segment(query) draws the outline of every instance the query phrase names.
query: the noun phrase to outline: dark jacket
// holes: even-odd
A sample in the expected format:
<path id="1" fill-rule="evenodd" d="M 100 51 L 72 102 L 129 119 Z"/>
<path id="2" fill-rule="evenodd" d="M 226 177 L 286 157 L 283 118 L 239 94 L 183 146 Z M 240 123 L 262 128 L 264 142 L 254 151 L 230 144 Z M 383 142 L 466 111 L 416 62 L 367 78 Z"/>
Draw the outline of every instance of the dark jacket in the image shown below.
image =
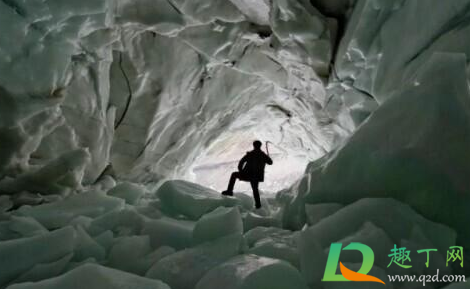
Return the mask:
<path id="1" fill-rule="evenodd" d="M 241 173 L 241 179 L 245 181 L 251 181 L 264 182 L 264 170 L 266 164 L 270 165 L 274 164 L 271 158 L 261 150 L 254 150 L 247 153 L 240 161 L 238 165 L 239 172 Z"/>

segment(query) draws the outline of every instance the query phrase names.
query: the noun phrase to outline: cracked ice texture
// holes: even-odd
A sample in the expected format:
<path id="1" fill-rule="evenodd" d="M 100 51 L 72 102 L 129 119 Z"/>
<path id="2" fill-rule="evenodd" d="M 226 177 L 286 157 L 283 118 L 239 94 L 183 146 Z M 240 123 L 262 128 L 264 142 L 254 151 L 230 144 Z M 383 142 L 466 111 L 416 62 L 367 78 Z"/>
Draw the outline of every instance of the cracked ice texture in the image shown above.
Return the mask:
<path id="1" fill-rule="evenodd" d="M 326 99 L 323 83 L 332 54 L 330 36 L 331 32 L 325 17 L 306 1 L 274 1 L 271 5 L 263 1 L 250 6 L 243 1 L 127 1 L 5 1 L 0 3 L 0 25 L 9 35 L 0 39 L 0 128 L 4 144 L 0 158 L 0 175 L 12 177 L 36 171 L 71 150 L 85 150 L 88 155 L 81 159 L 74 177 L 86 184 L 94 182 L 109 163 L 123 177 L 145 180 L 186 172 L 197 156 L 206 151 L 211 143 L 225 133 L 225 139 L 242 128 L 258 132 L 258 137 L 272 140 L 301 157 L 313 159 L 323 155 L 342 136 L 347 134 L 323 109 Z"/>
<path id="2" fill-rule="evenodd" d="M 336 62 L 336 68 L 339 78 L 355 87 L 372 95 L 378 102 L 382 103 L 406 85 L 408 81 L 417 71 L 435 52 L 470 53 L 470 47 L 467 36 L 469 28 L 467 21 L 470 11 L 470 3 L 466 0 L 459 0 L 448 3 L 434 0 L 430 1 L 368 1 L 360 0 L 357 4 L 352 15 L 346 32 L 338 51 Z"/>

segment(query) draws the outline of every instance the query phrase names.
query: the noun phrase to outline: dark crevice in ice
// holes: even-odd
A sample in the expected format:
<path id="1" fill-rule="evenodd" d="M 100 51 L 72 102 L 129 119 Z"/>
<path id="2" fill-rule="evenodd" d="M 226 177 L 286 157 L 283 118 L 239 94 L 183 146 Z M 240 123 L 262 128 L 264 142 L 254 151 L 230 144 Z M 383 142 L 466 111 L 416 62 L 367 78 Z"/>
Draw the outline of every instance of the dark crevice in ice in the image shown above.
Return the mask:
<path id="1" fill-rule="evenodd" d="M 27 14 L 25 10 L 16 3 L 16 1 L 10 0 L 2 0 L 3 3 L 8 6 L 12 9 L 19 15 L 25 18 L 26 18 Z"/>
<path id="2" fill-rule="evenodd" d="M 124 110 L 121 116 L 114 126 L 115 130 L 120 126 L 126 115 L 129 109 L 131 101 L 132 101 L 133 95 L 129 79 L 122 65 L 123 60 L 122 53 L 123 52 L 120 52 L 119 57 L 119 68 L 121 71 L 124 77 L 128 91 L 129 94 L 127 100 Z"/>

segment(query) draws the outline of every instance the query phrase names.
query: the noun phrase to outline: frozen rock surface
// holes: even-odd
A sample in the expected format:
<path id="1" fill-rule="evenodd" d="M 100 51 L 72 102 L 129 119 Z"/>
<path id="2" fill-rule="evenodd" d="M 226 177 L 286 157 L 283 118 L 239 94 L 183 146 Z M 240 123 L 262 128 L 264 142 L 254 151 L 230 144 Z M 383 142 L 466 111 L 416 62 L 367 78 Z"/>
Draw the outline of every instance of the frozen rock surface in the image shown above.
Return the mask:
<path id="1" fill-rule="evenodd" d="M 285 288 L 302 289 L 307 289 L 308 287 L 297 270 L 285 262 L 273 259 L 251 255 L 242 255 L 229 260 L 208 272 L 197 284 L 196 289 L 210 289 L 214 288 L 241 289 L 281 289 Z"/>
<path id="2" fill-rule="evenodd" d="M 131 204 L 132 205 L 136 204 L 139 199 L 145 194 L 145 190 L 141 187 L 131 183 L 125 182 L 123 183 L 118 185 L 114 187 L 107 192 L 108 195 L 115 197 L 120 198 L 125 200 L 127 204 Z"/>
<path id="3" fill-rule="evenodd" d="M 231 208 L 219 207 L 213 211 L 201 217 L 195 225 L 193 233 L 193 242 L 196 244 L 218 239 L 224 236 L 236 234 L 243 235 L 243 225 L 240 213 L 238 208 Z"/>
<path id="4" fill-rule="evenodd" d="M 239 235 L 234 235 L 225 237 L 211 243 L 204 243 L 193 248 L 184 250 L 168 256 L 155 264 L 146 274 L 147 277 L 161 280 L 167 283 L 174 289 L 180 289 L 193 288 L 202 277 L 211 269 L 233 257 L 240 254 L 243 249 L 243 238 Z"/>
<path id="5" fill-rule="evenodd" d="M 289 263 L 296 268 L 300 268 L 300 259 L 297 241 L 298 236 L 296 232 L 293 232 L 276 228 L 268 228 L 258 227 L 251 230 L 244 235 L 250 248 L 248 252 L 252 254 L 283 260 Z"/>
<path id="6" fill-rule="evenodd" d="M 48 232 L 47 229 L 34 219 L 33 218 L 12 216 L 11 219 L 0 222 L 0 240 L 8 240 L 15 239 L 23 237 L 31 237 L 36 235 L 40 235 Z"/>
<path id="7" fill-rule="evenodd" d="M 336 212 L 343 207 L 343 205 L 335 203 L 323 203 L 319 204 L 306 204 L 305 211 L 306 211 L 307 223 L 312 226 L 319 222 L 321 220 Z"/>
<path id="8" fill-rule="evenodd" d="M 13 179 L 7 177 L 0 181 L 0 192 L 11 194 L 27 191 L 44 194 L 64 194 L 81 187 L 82 178 L 85 167 L 91 158 L 86 150 L 81 149 L 65 153 L 58 158 L 51 161 L 41 168 L 24 173 Z"/>
<path id="9" fill-rule="evenodd" d="M 61 275 L 65 271 L 67 266 L 71 260 L 73 254 L 69 254 L 55 261 L 47 263 L 42 263 L 34 265 L 31 269 L 27 271 L 11 282 L 12 284 L 30 282 L 36 282 L 55 277 Z"/>
<path id="10" fill-rule="evenodd" d="M 337 242 L 341 243 L 345 246 L 352 242 L 359 242 L 367 245 L 374 251 L 376 268 L 384 270 L 389 274 L 400 274 L 400 269 L 388 268 L 390 261 L 389 255 L 395 244 L 409 249 L 420 248 L 437 248 L 436 260 L 440 260 L 447 251 L 448 247 L 456 243 L 456 235 L 455 231 L 441 224 L 430 222 L 414 211 L 410 207 L 392 199 L 363 199 L 347 206 L 300 233 L 299 246 L 302 271 L 310 286 L 319 286 L 319 280 L 323 275 L 330 245 Z M 353 263 L 361 263 L 362 257 L 354 252 L 346 252 L 341 255 L 341 261 Z M 414 264 L 413 269 L 409 270 L 410 273 L 423 274 L 423 263 Z M 441 272 L 449 272 L 445 262 L 438 262 L 437 266 L 435 260 L 433 270 L 440 269 Z M 388 284 L 388 280 L 383 280 Z M 411 242 L 415 245 L 410 246 Z"/>
<path id="11" fill-rule="evenodd" d="M 277 217 L 269 216 L 261 216 L 260 217 L 259 212 L 249 212 L 243 214 L 243 222 L 244 230 L 247 231 L 257 227 L 280 227 L 280 221 Z"/>
<path id="12" fill-rule="evenodd" d="M 432 240 L 433 245 L 445 253 L 447 245 L 455 243 L 456 235 L 455 231 L 444 225 L 432 222 L 426 219 L 411 209 L 411 207 L 392 199 L 361 199 L 330 216 L 313 226 L 302 232 L 303 235 L 307 235 L 316 236 L 315 239 L 322 247 L 327 247 L 332 243 L 343 239 L 354 234 L 355 232 L 363 230 L 363 225 L 369 221 L 373 222 L 374 226 L 368 225 L 368 231 L 376 226 L 383 229 L 394 244 L 398 244 L 402 240 L 410 237 L 414 227 L 418 226 L 429 240 Z M 387 242 L 378 242 L 385 247 Z M 384 235 L 378 231 L 377 234 Z"/>
<path id="13" fill-rule="evenodd" d="M 123 237 L 116 242 L 110 250 L 108 261 L 108 266 L 124 271 L 140 275 L 143 275 L 158 259 L 149 257 L 152 255 L 152 249 L 149 236 L 130 236 L 128 237 Z"/>
<path id="14" fill-rule="evenodd" d="M 32 288 L 57 289 L 64 288 L 77 289 L 81 288 L 98 289 L 113 289 L 117 288 L 128 289 L 134 288 L 145 289 L 170 289 L 170 287 L 159 281 L 153 280 L 116 270 L 92 264 L 86 264 L 75 269 L 61 276 L 40 282 L 34 283 L 26 283 L 10 286 L 9 289 L 25 289 Z"/>
<path id="15" fill-rule="evenodd" d="M 55 261 L 69 254 L 73 251 L 74 244 L 75 232 L 70 226 L 56 231 L 41 235 L 29 238 L 23 238 L 5 241 L 0 242 L 0 254 L 2 257 L 0 260 L 0 268 L 2 268 L 2 274 L 0 274 L 0 286 L 5 286 L 10 282 L 17 278 L 35 265 Z M 54 246 L 49 245 L 54 244 Z"/>
<path id="16" fill-rule="evenodd" d="M 89 191 L 85 193 L 81 193 L 70 197 L 64 200 L 49 204 L 45 204 L 33 207 L 29 206 L 24 206 L 15 212 L 20 215 L 32 217 L 38 221 L 47 228 L 51 229 L 53 228 L 62 227 L 73 219 L 78 216 L 97 217 L 113 210 L 123 207 L 124 201 L 117 198 L 107 196 L 102 192 Z"/>
<path id="17" fill-rule="evenodd" d="M 157 190 L 156 194 L 162 202 L 162 206 L 171 213 L 184 215 L 191 219 L 198 219 L 203 215 L 215 209 L 220 206 L 235 206 L 238 202 L 235 198 L 225 197 L 214 191 L 196 184 L 184 181 L 167 181 Z"/>
<path id="18" fill-rule="evenodd" d="M 142 233 L 150 236 L 151 243 L 154 247 L 163 246 L 168 246 L 180 249 L 185 248 L 191 247 L 193 243 L 193 234 L 195 223 L 190 221 L 182 220 L 176 220 L 171 218 L 163 217 L 156 220 L 150 220 L 144 223 L 142 230 Z"/>

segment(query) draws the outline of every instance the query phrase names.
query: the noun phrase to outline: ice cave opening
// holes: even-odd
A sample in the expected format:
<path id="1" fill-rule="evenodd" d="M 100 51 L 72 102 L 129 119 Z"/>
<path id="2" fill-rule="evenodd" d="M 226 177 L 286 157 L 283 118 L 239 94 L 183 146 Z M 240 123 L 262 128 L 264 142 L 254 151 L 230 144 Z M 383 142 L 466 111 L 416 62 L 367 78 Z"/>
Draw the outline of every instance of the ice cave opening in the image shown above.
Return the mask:
<path id="1" fill-rule="evenodd" d="M 315 124 L 316 119 L 300 119 L 293 114 L 301 112 L 294 110 L 288 111 L 279 105 L 274 105 L 275 98 L 271 98 L 270 103 L 259 105 L 236 117 L 229 127 L 215 139 L 199 154 L 188 168 L 187 173 L 183 175 L 183 179 L 203 185 L 220 192 L 226 189 L 230 174 L 237 169 L 238 162 L 247 152 L 253 149 L 252 142 L 259 139 L 263 142 L 262 151 L 268 151 L 274 162 L 272 166 L 266 166 L 265 180 L 260 189 L 265 193 L 275 193 L 292 185 L 301 178 L 306 169 L 308 163 L 317 159 L 326 153 L 326 148 L 318 145 L 315 140 L 319 139 L 328 145 L 328 140 L 323 140 L 321 132 Z M 237 191 L 244 192 L 251 194 L 251 188 L 248 182 L 238 182 L 236 186 Z M 298 125 L 305 120 L 303 126 Z"/>
<path id="2" fill-rule="evenodd" d="M 245 155 L 247 151 L 252 150 L 252 140 L 264 139 L 257 134 L 244 132 L 240 132 L 229 136 L 223 137 L 212 144 L 203 155 L 198 158 L 190 169 L 188 176 L 184 179 L 206 186 L 220 192 L 226 189 L 228 181 L 232 172 L 237 170 L 237 165 L 241 157 Z M 272 142 L 268 142 L 268 147 L 270 155 L 275 163 L 271 166 L 266 167 L 265 181 L 261 186 L 262 193 L 275 193 L 290 186 L 295 182 L 298 181 L 305 171 L 308 163 L 313 160 L 300 152 L 297 154 L 290 153 L 286 150 Z M 248 182 L 238 182 L 236 186 L 236 191 L 245 192 L 251 195 L 251 188 Z M 262 150 L 266 151 L 265 146 L 265 142 Z"/>

